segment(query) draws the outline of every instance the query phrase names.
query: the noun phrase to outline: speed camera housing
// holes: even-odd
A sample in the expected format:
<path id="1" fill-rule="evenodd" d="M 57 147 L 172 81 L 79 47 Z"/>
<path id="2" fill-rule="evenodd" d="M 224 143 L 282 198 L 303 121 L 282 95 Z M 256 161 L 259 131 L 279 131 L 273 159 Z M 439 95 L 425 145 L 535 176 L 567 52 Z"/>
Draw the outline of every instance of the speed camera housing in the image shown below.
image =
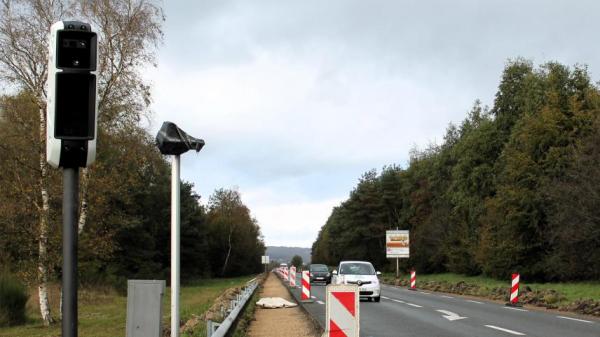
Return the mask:
<path id="1" fill-rule="evenodd" d="M 54 167 L 86 167 L 94 162 L 96 153 L 97 119 L 97 35 L 87 23 L 72 21 L 59 21 L 52 25 L 49 44 L 49 51 L 47 117 L 47 162 Z"/>

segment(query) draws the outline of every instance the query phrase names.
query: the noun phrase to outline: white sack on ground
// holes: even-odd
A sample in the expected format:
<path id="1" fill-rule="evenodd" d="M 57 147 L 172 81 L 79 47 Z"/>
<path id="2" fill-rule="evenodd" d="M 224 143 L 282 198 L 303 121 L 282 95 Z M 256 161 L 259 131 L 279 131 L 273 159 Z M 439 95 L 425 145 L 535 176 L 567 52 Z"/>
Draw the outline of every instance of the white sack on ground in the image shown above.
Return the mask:
<path id="1" fill-rule="evenodd" d="M 262 298 L 255 304 L 264 308 L 277 308 L 294 307 L 298 305 L 296 304 L 288 301 L 280 297 L 265 297 L 267 298 Z"/>

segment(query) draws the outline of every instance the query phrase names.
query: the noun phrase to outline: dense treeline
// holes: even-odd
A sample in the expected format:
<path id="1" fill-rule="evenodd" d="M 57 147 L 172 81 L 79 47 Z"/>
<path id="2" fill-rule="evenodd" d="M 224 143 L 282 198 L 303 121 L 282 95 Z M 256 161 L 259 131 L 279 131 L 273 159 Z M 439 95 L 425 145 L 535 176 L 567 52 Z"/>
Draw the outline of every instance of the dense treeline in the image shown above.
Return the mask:
<path id="1" fill-rule="evenodd" d="M 483 107 L 478 101 L 460 126 L 450 125 L 442 143 L 420 151 L 412 151 L 408 168 L 395 166 L 385 167 L 381 173 L 370 171 L 363 175 L 347 200 L 333 210 L 312 247 L 313 261 L 334 265 L 341 259 L 353 258 L 370 260 L 380 267 L 390 266 L 385 255 L 385 229 L 411 229 L 411 258 L 402 262 L 404 267 L 414 267 L 423 272 L 453 272 L 474 275 L 482 273 L 495 277 L 505 277 L 516 270 L 531 280 L 553 280 L 600 279 L 600 126 L 600 93 L 597 86 L 592 83 L 586 67 L 576 66 L 571 68 L 557 63 L 548 63 L 536 68 L 529 61 L 518 60 L 507 63 L 492 108 Z"/>
<path id="2" fill-rule="evenodd" d="M 170 165 L 158 151 L 151 136 L 144 130 L 133 124 L 108 131 L 100 129 L 97 162 L 92 166 L 93 178 L 89 181 L 87 226 L 80 234 L 79 260 L 80 277 L 83 282 L 107 282 L 123 286 L 128 278 L 168 279 L 170 263 Z M 0 98 L 0 168 L 0 187 L 0 265 L 9 267 L 24 280 L 31 282 L 35 280 L 37 257 L 36 225 L 37 221 L 35 185 L 39 183 L 39 170 L 36 166 L 36 153 L 31 150 L 41 145 L 33 135 L 39 129 L 37 111 L 28 94 L 24 92 L 16 96 L 5 96 Z M 208 209 L 199 202 L 200 197 L 194 192 L 192 184 L 183 181 L 181 191 L 181 252 L 182 278 L 241 275 L 261 271 L 260 258 L 265 249 L 258 225 L 236 191 L 218 190 L 210 198 Z M 49 253 L 52 277 L 60 277 L 61 216 L 62 178 L 58 169 L 50 171 L 51 216 L 50 221 Z"/>

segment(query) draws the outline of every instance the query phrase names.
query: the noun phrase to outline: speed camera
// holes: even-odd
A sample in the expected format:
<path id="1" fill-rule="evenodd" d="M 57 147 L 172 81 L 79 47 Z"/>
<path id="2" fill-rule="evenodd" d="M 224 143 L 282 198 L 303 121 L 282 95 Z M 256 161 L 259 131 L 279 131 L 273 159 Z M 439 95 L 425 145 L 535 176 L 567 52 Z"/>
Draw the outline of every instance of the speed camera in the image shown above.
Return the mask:
<path id="1" fill-rule="evenodd" d="M 97 35 L 89 24 L 75 21 L 60 21 L 52 25 L 49 44 L 48 90 L 47 111 L 47 162 L 54 167 L 86 167 L 95 161 L 96 150 L 97 122 Z"/>

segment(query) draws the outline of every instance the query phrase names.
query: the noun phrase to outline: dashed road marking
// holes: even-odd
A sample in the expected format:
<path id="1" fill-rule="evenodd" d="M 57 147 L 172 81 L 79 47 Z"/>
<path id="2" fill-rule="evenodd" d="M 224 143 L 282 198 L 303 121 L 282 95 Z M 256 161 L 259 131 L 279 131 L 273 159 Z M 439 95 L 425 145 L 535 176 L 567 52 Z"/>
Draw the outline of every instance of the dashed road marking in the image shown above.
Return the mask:
<path id="1" fill-rule="evenodd" d="M 324 305 L 325 303 L 323 301 L 317 300 L 316 302 L 319 304 Z"/>
<path id="2" fill-rule="evenodd" d="M 573 318 L 572 317 L 560 316 L 555 316 L 558 318 L 570 320 L 581 322 L 588 323 L 594 323 L 594 322 L 586 320 Z"/>
<path id="3" fill-rule="evenodd" d="M 444 295 L 439 296 L 445 298 L 453 299 L 455 297 Z"/>
<path id="4" fill-rule="evenodd" d="M 526 334 L 519 332 L 503 328 L 491 325 L 484 325 L 484 326 L 489 328 L 494 329 L 505 332 L 515 335 L 520 335 L 522 336 Z"/>
<path id="5" fill-rule="evenodd" d="M 315 296 L 311 296 L 312 299 L 316 299 L 316 297 Z"/>
<path id="6" fill-rule="evenodd" d="M 421 291 L 420 292 L 421 294 L 425 294 L 428 295 L 432 293 Z"/>
<path id="7" fill-rule="evenodd" d="M 524 309 L 516 308 L 512 307 L 508 307 L 504 306 L 506 307 L 502 307 L 506 309 L 519 311 L 528 312 L 528 310 Z"/>
<path id="8" fill-rule="evenodd" d="M 415 307 L 421 308 L 422 306 L 415 304 L 406 302 L 402 300 L 395 299 L 383 296 L 381 296 L 381 298 L 392 301 L 399 303 L 405 304 L 408 305 Z"/>
<path id="9" fill-rule="evenodd" d="M 465 300 L 468 302 L 480 304 L 483 304 L 483 302 L 481 302 L 473 300 Z"/>

